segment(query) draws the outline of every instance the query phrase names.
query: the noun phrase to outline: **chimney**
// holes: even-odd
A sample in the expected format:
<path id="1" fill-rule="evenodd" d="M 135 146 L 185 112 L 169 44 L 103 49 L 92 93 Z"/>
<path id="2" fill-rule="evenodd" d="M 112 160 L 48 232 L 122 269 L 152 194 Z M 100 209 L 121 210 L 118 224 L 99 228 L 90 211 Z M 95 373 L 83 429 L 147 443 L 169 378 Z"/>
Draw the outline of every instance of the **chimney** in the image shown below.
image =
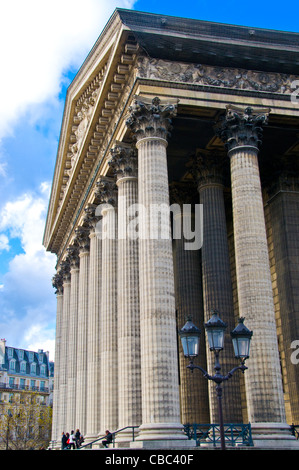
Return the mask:
<path id="1" fill-rule="evenodd" d="M 0 365 L 3 365 L 5 362 L 5 351 L 6 343 L 6 339 L 0 339 Z"/>

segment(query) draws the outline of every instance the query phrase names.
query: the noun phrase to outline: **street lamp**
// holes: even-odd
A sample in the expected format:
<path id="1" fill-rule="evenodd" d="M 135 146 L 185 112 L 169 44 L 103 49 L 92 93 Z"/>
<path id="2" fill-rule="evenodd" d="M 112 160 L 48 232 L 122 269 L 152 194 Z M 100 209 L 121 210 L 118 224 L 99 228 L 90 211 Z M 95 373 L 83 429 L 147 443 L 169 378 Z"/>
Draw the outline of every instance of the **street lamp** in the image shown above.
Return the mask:
<path id="1" fill-rule="evenodd" d="M 193 363 L 194 358 L 198 356 L 201 331 L 195 326 L 190 318 L 179 332 L 185 357 L 188 357 L 190 362 L 187 367 L 193 372 L 194 369 L 198 369 L 203 373 L 204 377 L 216 383 L 216 388 L 218 404 L 221 446 L 221 450 L 225 450 L 225 444 L 223 418 L 222 405 L 222 382 L 229 380 L 237 369 L 243 373 L 247 368 L 244 361 L 249 357 L 250 343 L 253 332 L 248 329 L 244 324 L 244 318 L 240 318 L 237 327 L 231 333 L 235 356 L 241 361 L 240 365 L 234 368 L 225 376 L 220 373 L 219 352 L 224 348 L 224 336 L 227 324 L 220 319 L 218 311 L 213 310 L 211 319 L 204 325 L 207 335 L 210 350 L 214 352 L 215 356 L 215 373 L 213 376 L 199 366 Z"/>
<path id="2" fill-rule="evenodd" d="M 237 326 L 231 333 L 232 341 L 236 358 L 237 358 L 244 362 L 249 357 L 250 345 L 251 339 L 253 332 L 248 329 L 244 324 L 244 319 L 245 318 L 241 317 Z"/>
<path id="3" fill-rule="evenodd" d="M 184 353 L 185 357 L 192 358 L 197 357 L 199 353 L 199 347 L 201 330 L 194 325 L 190 318 L 189 318 L 186 323 L 183 327 L 179 332 Z"/>
<path id="4" fill-rule="evenodd" d="M 215 353 L 219 353 L 223 349 L 224 345 L 224 335 L 227 324 L 220 319 L 218 312 L 214 309 L 212 316 L 209 321 L 205 325 L 210 351 L 214 351 Z"/>

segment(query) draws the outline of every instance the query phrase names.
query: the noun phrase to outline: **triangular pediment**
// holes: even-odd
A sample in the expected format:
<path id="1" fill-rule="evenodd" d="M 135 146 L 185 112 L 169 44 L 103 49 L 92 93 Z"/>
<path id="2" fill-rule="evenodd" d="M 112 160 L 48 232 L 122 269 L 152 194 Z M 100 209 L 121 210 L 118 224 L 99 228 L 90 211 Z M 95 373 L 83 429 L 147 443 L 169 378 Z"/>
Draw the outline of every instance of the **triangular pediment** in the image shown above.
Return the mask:
<path id="1" fill-rule="evenodd" d="M 103 149 L 108 141 L 111 134 L 109 130 L 113 123 L 116 111 L 123 94 L 125 85 L 131 74 L 138 47 L 133 37 L 130 37 L 130 32 L 122 22 L 116 9 L 105 28 L 68 89 L 67 93 L 59 143 L 44 239 L 45 246 L 51 251 L 58 253 L 58 249 L 62 242 L 69 225 L 72 221 L 76 209 L 84 197 L 83 191 L 92 178 L 96 165 L 100 165 Z"/>
<path id="2" fill-rule="evenodd" d="M 109 169 L 106 157 L 114 140 L 122 140 L 125 134 L 125 114 L 134 93 L 148 95 L 164 92 L 167 97 L 177 97 L 180 89 L 180 101 L 178 114 L 206 118 L 213 120 L 228 98 L 226 93 L 231 93 L 230 98 L 238 100 L 238 95 L 243 92 L 256 98 L 257 92 L 272 100 L 274 93 L 290 95 L 291 84 L 296 78 L 295 73 L 299 73 L 299 57 L 298 34 L 227 25 L 120 9 L 116 9 L 69 87 L 67 94 L 43 244 L 48 250 L 61 256 L 83 212 L 85 205 L 92 202 L 92 189 L 98 177 L 106 175 Z M 219 148 L 222 143 L 215 140 L 213 135 L 207 145 Z M 225 95 L 216 105 L 213 100 L 218 100 L 220 91 Z M 206 94 L 215 92 L 215 97 L 206 99 Z M 282 96 L 284 102 L 290 101 L 289 96 Z M 195 89 L 199 95 L 195 104 Z"/>

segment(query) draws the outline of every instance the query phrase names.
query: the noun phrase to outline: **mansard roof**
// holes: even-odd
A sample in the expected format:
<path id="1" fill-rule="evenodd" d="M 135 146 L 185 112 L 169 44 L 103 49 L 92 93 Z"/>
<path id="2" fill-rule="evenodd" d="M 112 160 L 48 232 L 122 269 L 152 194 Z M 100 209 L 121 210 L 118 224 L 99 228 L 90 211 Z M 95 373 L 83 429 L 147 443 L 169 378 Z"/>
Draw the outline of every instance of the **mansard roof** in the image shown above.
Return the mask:
<path id="1" fill-rule="evenodd" d="M 9 367 L 9 363 L 14 360 L 15 364 L 15 368 L 13 369 L 13 373 L 18 374 L 24 374 L 32 375 L 30 367 L 32 363 L 35 363 L 37 367 L 34 376 L 38 376 L 40 375 L 43 377 L 53 376 L 54 372 L 54 363 L 49 361 L 48 353 L 41 350 L 37 352 L 8 346 L 5 346 L 5 351 L 4 355 L 0 357 L 0 370 L 6 370 L 11 373 L 12 371 Z M 44 374 L 41 374 L 41 367 L 43 364 L 46 368 Z M 25 363 L 26 367 L 25 366 L 26 372 L 22 371 L 21 366 L 22 363 Z"/>

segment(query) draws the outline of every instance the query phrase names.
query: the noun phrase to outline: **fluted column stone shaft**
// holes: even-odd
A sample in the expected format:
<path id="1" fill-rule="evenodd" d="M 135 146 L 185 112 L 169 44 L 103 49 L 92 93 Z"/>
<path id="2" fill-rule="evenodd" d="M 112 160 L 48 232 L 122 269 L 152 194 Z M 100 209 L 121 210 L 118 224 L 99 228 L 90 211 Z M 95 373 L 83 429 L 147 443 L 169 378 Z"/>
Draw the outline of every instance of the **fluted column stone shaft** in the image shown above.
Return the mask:
<path id="1" fill-rule="evenodd" d="M 186 249 L 186 240 L 183 235 L 179 238 L 173 240 L 175 291 L 178 329 L 181 329 L 189 318 L 198 326 L 202 327 L 204 320 L 201 263 L 201 249 L 193 250 Z M 182 423 L 209 423 L 208 382 L 198 373 L 191 373 L 187 366 L 188 362 L 183 352 L 181 344 L 179 344 L 180 393 L 181 413 Z M 174 225 L 179 224 L 183 233 L 184 219 L 189 227 L 194 227 L 194 214 L 183 209 L 185 204 L 193 205 L 194 198 L 198 203 L 198 192 L 196 200 L 194 193 L 190 188 L 190 185 L 184 186 L 177 184 L 173 184 L 170 191 L 171 203 L 180 205 L 180 211 L 174 215 Z M 200 344 L 199 355 L 193 362 L 206 370 L 206 355 L 204 338 L 201 338 Z"/>
<path id="2" fill-rule="evenodd" d="M 103 178 L 98 182 L 99 196 L 103 205 L 101 213 L 102 217 L 102 278 L 101 311 L 100 349 L 101 363 L 101 424 L 102 428 L 100 432 L 104 436 L 106 428 L 112 431 L 118 429 L 118 350 L 117 337 L 118 333 L 117 316 L 117 213 L 116 209 L 117 201 L 117 188 L 113 179 Z"/>
<path id="3" fill-rule="evenodd" d="M 139 245 L 140 304 L 142 379 L 142 423 L 139 436 L 139 440 L 182 439 L 186 436 L 181 432 L 178 375 L 178 368 L 173 269 L 172 246 L 170 235 L 170 217 L 163 217 L 158 228 L 156 220 L 150 217 L 150 210 L 156 205 L 164 204 L 169 207 L 169 193 L 166 148 L 170 121 L 175 112 L 176 108 L 173 104 L 163 104 L 157 97 L 151 101 L 136 98 L 130 109 L 130 116 L 126 123 L 133 131 L 137 141 L 136 145 L 138 150 L 138 187 L 139 203 L 144 209 L 144 216 L 140 216 Z M 167 239 L 150 235 L 157 229 L 169 235 Z"/>
<path id="4" fill-rule="evenodd" d="M 88 325 L 88 295 L 89 273 L 89 229 L 79 227 L 78 235 L 80 267 L 79 276 L 78 309 L 78 318 L 77 353 L 77 367 L 76 390 L 76 421 L 73 429 L 79 428 L 81 433 L 84 435 L 86 434 L 86 424 L 87 386 L 87 363 L 88 359 L 87 354 L 87 345 L 88 333 L 87 329 Z"/>
<path id="5" fill-rule="evenodd" d="M 70 307 L 71 279 L 69 261 L 66 261 L 64 266 L 63 283 L 63 318 L 61 324 L 61 330 L 62 334 L 61 338 L 60 375 L 60 381 L 59 385 L 60 389 L 59 395 L 60 405 L 59 427 L 61 431 L 68 432 L 66 427 L 67 409 L 67 370 L 68 366 L 67 355 L 68 351 L 69 331 Z"/>
<path id="6" fill-rule="evenodd" d="M 138 203 L 137 156 L 137 152 L 130 147 L 120 143 L 112 149 L 109 164 L 114 171 L 118 190 L 118 276 L 117 284 L 118 332 L 118 380 L 119 428 L 130 426 L 138 426 L 142 423 L 141 402 L 141 368 L 140 345 L 140 322 L 139 289 L 138 240 L 135 233 L 130 228 L 130 220 L 136 213 L 128 213 L 133 205 Z M 128 428 L 117 440 L 131 438 L 132 430 Z"/>
<path id="7" fill-rule="evenodd" d="M 261 141 L 262 127 L 267 120 L 269 110 L 254 110 L 250 108 L 243 109 L 228 107 L 226 115 L 218 130 L 219 134 L 226 144 L 230 161 L 235 249 L 239 310 L 241 315 L 246 318 L 246 325 L 253 333 L 250 357 L 248 361 L 248 369 L 245 374 L 245 381 L 249 421 L 256 427 L 256 423 L 284 423 L 286 418 L 284 406 L 280 365 L 278 350 L 273 297 L 270 273 L 263 204 L 258 161 L 258 145 Z"/>
<path id="8" fill-rule="evenodd" d="M 68 326 L 69 333 L 69 337 L 67 349 L 67 405 L 67 411 L 66 424 L 68 432 L 75 428 L 76 411 L 75 407 L 76 401 L 76 388 L 77 366 L 77 340 L 78 318 L 78 302 L 79 280 L 79 260 L 77 248 L 71 246 L 70 261 L 71 287 L 70 292 L 70 314 Z"/>
<path id="9" fill-rule="evenodd" d="M 227 325 L 225 336 L 224 348 L 221 352 L 221 370 L 224 375 L 237 365 L 234 356 L 230 332 L 235 328 L 232 287 L 228 244 L 223 187 L 223 162 L 220 156 L 205 153 L 197 156 L 197 179 L 200 202 L 203 206 L 203 232 L 202 259 L 202 274 L 205 323 L 209 320 L 213 309 L 218 310 L 221 318 Z M 242 413 L 239 377 L 236 373 L 229 381 L 224 384 L 223 400 L 223 416 L 224 422 L 242 422 Z M 211 422 L 218 422 L 218 404 L 214 382 L 209 382 L 210 410 L 210 416 Z M 210 352 L 208 342 L 207 349 L 208 370 L 210 374 L 214 374 L 215 358 L 214 353 Z"/>
<path id="10" fill-rule="evenodd" d="M 291 158 L 290 167 L 288 160 L 276 180 L 271 179 L 271 184 L 268 190 L 269 198 L 267 202 L 269 227 L 268 232 L 268 244 L 272 249 L 272 258 L 275 265 L 275 273 L 272 273 L 272 285 L 275 296 L 276 318 L 279 317 L 280 331 L 280 340 L 279 344 L 282 362 L 282 368 L 285 375 L 284 379 L 288 386 L 284 390 L 286 399 L 289 400 L 287 418 L 289 423 L 299 423 L 299 397 L 298 393 L 299 385 L 298 362 L 293 360 L 294 346 L 298 344 L 299 332 L 299 300 L 298 296 L 299 288 L 299 226 L 293 221 L 299 218 L 299 168 Z"/>
<path id="11" fill-rule="evenodd" d="M 52 283 L 56 290 L 57 303 L 56 316 L 56 325 L 55 348 L 55 360 L 54 377 L 53 400 L 52 434 L 51 439 L 59 444 L 60 442 L 62 430 L 59 426 L 60 408 L 60 375 L 61 353 L 62 330 L 63 308 L 63 280 L 61 272 L 57 272 L 53 279 Z"/>
<path id="12" fill-rule="evenodd" d="M 101 429 L 101 410 L 100 393 L 101 389 L 100 374 L 101 370 L 100 345 L 101 311 L 102 266 L 102 241 L 98 226 L 98 219 L 95 215 L 91 221 L 90 242 L 90 267 L 89 280 L 88 331 L 88 342 L 87 353 L 88 357 L 87 368 L 87 420 L 85 442 L 95 440 Z"/>

